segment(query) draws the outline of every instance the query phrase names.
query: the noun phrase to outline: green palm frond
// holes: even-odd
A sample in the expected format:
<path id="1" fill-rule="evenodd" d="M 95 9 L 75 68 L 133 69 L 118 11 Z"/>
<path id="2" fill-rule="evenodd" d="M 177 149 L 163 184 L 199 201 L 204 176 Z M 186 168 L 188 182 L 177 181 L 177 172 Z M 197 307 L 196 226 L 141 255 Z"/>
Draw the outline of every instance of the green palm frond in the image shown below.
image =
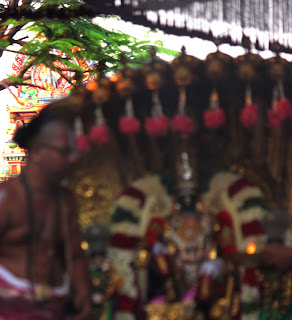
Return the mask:
<path id="1" fill-rule="evenodd" d="M 100 26 L 92 20 L 87 18 L 60 20 L 52 18 L 43 17 L 38 20 L 21 19 L 17 20 L 11 19 L 2 24 L 3 30 L 9 26 L 20 26 L 28 32 L 30 37 L 23 45 L 19 52 L 32 57 L 27 63 L 36 65 L 41 64 L 48 66 L 52 66 L 57 59 L 61 62 L 69 69 L 77 71 L 82 71 L 79 65 L 71 61 L 87 59 L 98 62 L 99 61 L 105 62 L 107 67 L 111 72 L 121 67 L 120 58 L 122 52 L 128 60 L 130 65 L 137 66 L 143 65 L 149 58 L 148 51 L 152 44 L 150 40 L 145 40 L 137 39 L 122 32 L 108 30 Z M 69 8 L 75 10 L 80 4 L 79 0 L 41 0 L 34 3 L 45 9 L 55 5 L 59 8 Z M 163 41 L 156 41 L 154 45 L 156 46 L 158 52 L 164 53 L 175 57 L 179 53 L 163 47 Z M 13 40 L 0 39 L 0 49 L 5 49 L 13 43 Z M 62 56 L 53 54 L 56 50 L 62 51 Z M 15 79 L 15 83 L 19 83 L 20 79 Z"/>

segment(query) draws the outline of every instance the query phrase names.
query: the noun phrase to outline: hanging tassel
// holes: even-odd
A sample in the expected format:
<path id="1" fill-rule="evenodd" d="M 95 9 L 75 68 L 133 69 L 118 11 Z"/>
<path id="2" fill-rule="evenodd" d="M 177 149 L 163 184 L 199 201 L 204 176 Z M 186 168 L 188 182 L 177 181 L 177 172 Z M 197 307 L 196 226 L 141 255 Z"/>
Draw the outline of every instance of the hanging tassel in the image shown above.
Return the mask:
<path id="1" fill-rule="evenodd" d="M 218 94 L 216 90 L 215 89 L 211 95 L 209 109 L 204 112 L 204 123 L 206 127 L 212 129 L 216 129 L 223 126 L 225 124 L 226 120 L 225 114 L 223 109 L 219 107 L 219 103 Z"/>
<path id="2" fill-rule="evenodd" d="M 279 82 L 278 86 L 274 88 L 273 93 L 272 108 L 267 111 L 267 115 L 270 128 L 276 128 L 280 126 L 283 120 L 285 120 L 290 114 L 291 116 L 291 106 L 284 94 L 283 86 L 282 82 Z"/>
<path id="3" fill-rule="evenodd" d="M 163 114 L 162 107 L 159 99 L 158 92 L 153 92 L 153 103 L 154 103 L 152 111 L 152 117 L 148 117 L 146 120 L 145 127 L 146 132 L 150 135 L 155 136 L 164 136 L 167 134 L 168 128 L 168 121 L 167 117 Z"/>
<path id="4" fill-rule="evenodd" d="M 267 111 L 267 114 L 269 125 L 272 128 L 277 128 L 281 125 L 282 119 L 277 109 L 276 108 L 272 108 Z"/>
<path id="5" fill-rule="evenodd" d="M 89 140 L 86 134 L 83 133 L 83 125 L 80 117 L 79 116 L 75 119 L 74 128 L 76 136 L 76 142 L 77 148 L 80 152 L 85 153 L 89 151 L 90 149 L 90 145 Z"/>
<path id="6" fill-rule="evenodd" d="M 283 120 L 287 118 L 287 117 L 291 115 L 291 106 L 288 100 L 285 97 L 281 99 L 277 102 L 277 108 L 279 112 L 279 115 L 282 121 Z"/>
<path id="7" fill-rule="evenodd" d="M 163 115 L 157 118 L 147 118 L 146 120 L 145 127 L 146 131 L 149 135 L 156 136 L 164 136 L 167 134 L 168 128 L 168 120 L 166 116 Z"/>
<path id="8" fill-rule="evenodd" d="M 99 146 L 104 145 L 108 143 L 110 139 L 108 129 L 106 123 L 105 125 L 104 117 L 102 112 L 102 108 L 100 105 L 95 111 L 96 121 L 96 125 L 91 128 L 89 135 L 91 141 Z"/>
<path id="9" fill-rule="evenodd" d="M 134 116 L 134 112 L 132 98 L 128 98 L 126 101 L 126 105 L 125 110 L 126 108 L 125 116 L 122 116 L 120 120 L 119 121 L 119 129 L 121 133 L 128 135 L 134 135 L 140 131 L 140 127 L 141 127 L 139 120 Z"/>
<path id="10" fill-rule="evenodd" d="M 173 131 L 174 131 L 187 135 L 191 134 L 194 130 L 193 122 L 191 118 L 187 116 L 177 115 L 172 120 L 172 127 Z"/>
<path id="11" fill-rule="evenodd" d="M 258 106 L 252 102 L 251 91 L 251 90 L 250 86 L 248 86 L 246 91 L 245 100 L 245 105 L 243 109 L 241 110 L 240 119 L 243 126 L 248 128 L 252 127 L 257 123 L 258 119 Z"/>
<path id="12" fill-rule="evenodd" d="M 181 133 L 185 135 L 188 135 L 194 132 L 194 126 L 192 118 L 186 115 L 185 116 L 186 110 L 186 95 L 185 88 L 181 86 L 180 90 L 180 94 L 178 110 L 178 114 L 172 119 L 171 123 L 172 129 L 173 131 Z"/>

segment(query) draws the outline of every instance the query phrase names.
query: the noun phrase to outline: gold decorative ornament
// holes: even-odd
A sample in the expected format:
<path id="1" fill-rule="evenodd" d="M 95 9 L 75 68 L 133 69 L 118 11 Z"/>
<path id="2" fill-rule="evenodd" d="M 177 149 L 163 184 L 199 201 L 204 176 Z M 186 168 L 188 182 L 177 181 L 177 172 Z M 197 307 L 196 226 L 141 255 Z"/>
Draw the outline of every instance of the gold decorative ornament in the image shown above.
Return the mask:
<path id="1" fill-rule="evenodd" d="M 231 57 L 218 51 L 214 52 L 216 53 L 212 53 L 207 56 L 205 62 L 205 70 L 206 76 L 212 80 L 218 80 L 222 79 L 227 75 L 229 70 L 228 67 L 231 62 Z"/>
<path id="2" fill-rule="evenodd" d="M 139 269 L 140 268 L 145 268 L 147 265 L 149 261 L 149 252 L 145 249 L 141 249 L 143 250 L 139 250 L 138 255 L 138 256 L 135 262 L 134 261 L 135 268 Z"/>
<path id="3" fill-rule="evenodd" d="M 126 65 L 127 61 L 125 57 L 122 54 L 121 57 L 120 61 L 123 65 L 123 68 L 117 72 L 112 76 L 110 80 L 114 84 L 117 91 L 120 96 L 120 97 L 125 98 L 132 96 L 134 92 L 138 89 L 137 83 L 140 81 L 141 77 L 141 71 L 137 69 L 131 68 Z"/>
<path id="4" fill-rule="evenodd" d="M 250 53 L 240 56 L 234 60 L 234 62 L 237 68 L 237 74 L 239 78 L 245 81 L 251 81 L 256 79 L 259 75 L 257 69 L 260 65 L 262 62 L 262 58 L 255 54 Z"/>
<path id="5" fill-rule="evenodd" d="M 148 89 L 154 91 L 158 90 L 162 85 L 163 83 L 163 78 L 161 74 L 159 72 L 155 71 L 152 71 L 148 73 L 145 78 L 145 82 Z"/>
<path id="6" fill-rule="evenodd" d="M 179 87 L 183 87 L 187 86 L 191 84 L 193 80 L 193 75 L 190 69 L 186 66 L 180 66 L 176 68 L 174 72 L 174 79 L 176 83 Z"/>
<path id="7" fill-rule="evenodd" d="M 271 79 L 275 81 L 279 81 L 284 80 L 289 66 L 289 64 L 286 60 L 281 58 L 278 56 L 276 56 L 266 61 L 268 69 L 268 73 Z"/>
<path id="8" fill-rule="evenodd" d="M 188 320 L 193 319 L 193 317 L 194 303 L 190 302 L 191 303 L 174 303 L 158 304 L 154 304 L 156 303 L 146 305 L 147 319 L 150 320 Z"/>
<path id="9" fill-rule="evenodd" d="M 91 92 L 91 97 L 93 102 L 98 105 L 101 105 L 109 100 L 111 92 L 110 88 L 111 84 L 111 83 L 109 79 L 105 77 L 101 77 L 94 80 L 90 80 L 86 86 L 86 89 Z"/>
<path id="10" fill-rule="evenodd" d="M 156 50 L 153 46 L 149 51 L 149 53 L 151 57 L 151 61 L 144 66 L 142 70 L 142 72 L 144 75 L 145 79 L 145 83 L 148 89 L 152 91 L 156 91 L 160 89 L 164 82 L 165 73 L 166 73 L 169 68 L 169 65 L 164 61 L 156 57 Z"/>
<path id="11" fill-rule="evenodd" d="M 196 58 L 192 56 L 187 55 L 185 47 L 182 47 L 182 52 L 180 56 L 176 58 L 172 61 L 171 66 L 173 70 L 173 77 L 176 84 L 180 87 L 185 87 L 189 85 L 197 78 L 198 74 L 199 64 L 199 60 Z"/>
<path id="12" fill-rule="evenodd" d="M 132 95 L 135 91 L 136 89 L 135 83 L 132 78 L 127 78 L 121 77 L 116 83 L 116 89 L 120 96 L 123 97 L 128 97 Z"/>
<path id="13" fill-rule="evenodd" d="M 110 211 L 115 198 L 122 188 L 118 171 L 114 162 L 103 159 L 108 156 L 106 152 L 98 154 L 92 153 L 88 154 L 82 163 L 80 163 L 78 168 L 75 172 L 70 181 L 70 185 L 75 193 L 79 207 L 79 222 L 83 230 L 93 223 L 97 221 L 101 223 L 108 224 L 110 220 Z"/>

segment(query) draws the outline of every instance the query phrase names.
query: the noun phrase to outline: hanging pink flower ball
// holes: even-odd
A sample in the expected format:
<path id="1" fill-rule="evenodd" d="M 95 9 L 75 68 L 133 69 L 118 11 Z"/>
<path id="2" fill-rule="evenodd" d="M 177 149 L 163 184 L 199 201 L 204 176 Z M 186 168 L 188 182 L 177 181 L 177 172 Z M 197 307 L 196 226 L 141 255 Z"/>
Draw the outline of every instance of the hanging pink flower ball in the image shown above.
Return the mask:
<path id="1" fill-rule="evenodd" d="M 161 116 L 157 118 L 150 118 L 150 117 L 146 119 L 145 127 L 146 131 L 149 135 L 158 136 L 164 136 L 167 134 L 168 126 L 168 120 L 166 116 Z"/>
<path id="2" fill-rule="evenodd" d="M 272 128 L 276 128 L 279 127 L 283 119 L 282 118 L 278 110 L 270 109 L 268 111 L 267 109 L 267 114 L 269 126 Z"/>
<path id="3" fill-rule="evenodd" d="M 98 145 L 104 145 L 108 143 L 110 139 L 108 129 L 106 125 L 104 124 L 100 125 L 97 125 L 92 127 L 89 134 L 89 137 L 92 142 Z"/>
<path id="4" fill-rule="evenodd" d="M 193 133 L 194 129 L 193 121 L 192 118 L 188 117 L 189 116 L 176 115 L 172 120 L 171 124 L 173 131 L 179 132 L 183 134 L 189 134 Z"/>
<path id="5" fill-rule="evenodd" d="M 141 126 L 139 120 L 134 117 L 130 117 L 122 116 L 119 122 L 119 129 L 121 133 L 128 135 L 133 135 L 139 132 Z"/>
<path id="6" fill-rule="evenodd" d="M 83 134 L 76 137 L 76 145 L 79 152 L 85 153 L 89 151 L 90 149 L 90 145 L 89 140 L 87 136 L 88 135 Z"/>
<path id="7" fill-rule="evenodd" d="M 204 113 L 204 122 L 206 127 L 209 128 L 215 129 L 220 127 L 224 125 L 226 121 L 224 110 L 221 108 L 217 108 L 219 109 L 210 110 L 206 110 Z"/>
<path id="8" fill-rule="evenodd" d="M 279 113 L 279 117 L 283 120 L 291 114 L 291 105 L 287 99 L 285 98 L 281 99 L 277 102 L 277 109 Z"/>
<path id="9" fill-rule="evenodd" d="M 258 119 L 258 108 L 256 104 L 248 104 L 250 105 L 246 105 L 241 111 L 240 118 L 242 124 L 246 127 L 251 127 L 256 124 L 256 123 Z"/>

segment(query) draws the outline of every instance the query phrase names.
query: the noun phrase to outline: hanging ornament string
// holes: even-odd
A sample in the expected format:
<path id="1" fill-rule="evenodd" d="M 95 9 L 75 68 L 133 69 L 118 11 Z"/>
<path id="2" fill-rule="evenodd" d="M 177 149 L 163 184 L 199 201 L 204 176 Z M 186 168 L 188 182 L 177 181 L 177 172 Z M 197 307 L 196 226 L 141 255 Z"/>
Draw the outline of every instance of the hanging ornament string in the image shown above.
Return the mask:
<path id="1" fill-rule="evenodd" d="M 267 111 L 267 115 L 269 126 L 272 128 L 278 128 L 280 125 L 283 119 L 278 109 L 278 105 L 277 100 L 278 102 L 278 91 L 276 86 L 273 90 L 272 105 L 272 107 L 268 110 Z"/>
<path id="2" fill-rule="evenodd" d="M 180 116 L 184 116 L 186 113 L 186 91 L 185 87 L 181 87 L 180 90 L 180 94 L 178 106 L 178 113 Z"/>
<path id="3" fill-rule="evenodd" d="M 120 118 L 119 123 L 119 128 L 120 132 L 128 137 L 130 147 L 133 153 L 134 158 L 136 164 L 140 164 L 135 166 L 136 175 L 139 176 L 143 175 L 144 169 L 144 161 L 140 153 L 140 151 L 137 142 L 137 138 L 136 134 L 140 131 L 141 125 L 139 121 L 135 116 L 134 112 L 134 108 L 132 98 L 131 96 L 127 98 L 125 105 L 125 115 Z"/>
<path id="4" fill-rule="evenodd" d="M 163 114 L 163 112 L 159 96 L 158 91 L 154 91 L 152 97 L 153 104 L 151 112 L 152 116 L 147 118 L 145 124 L 145 128 L 146 132 L 150 135 L 157 136 L 164 136 L 167 134 L 168 128 L 168 121 L 167 117 Z"/>
<path id="5" fill-rule="evenodd" d="M 151 111 L 152 113 L 152 118 L 158 118 L 162 116 L 163 115 L 163 111 L 162 106 L 160 100 L 158 91 L 154 91 L 152 96 L 153 106 Z"/>
<path id="6" fill-rule="evenodd" d="M 98 106 L 95 111 L 96 125 L 91 128 L 89 135 L 90 140 L 94 143 L 99 146 L 107 144 L 109 142 L 110 138 L 107 125 L 106 125 L 104 117 L 102 110 L 102 106 Z"/>
<path id="7" fill-rule="evenodd" d="M 270 128 L 275 128 L 279 127 L 283 120 L 284 120 L 288 117 L 291 116 L 291 112 L 292 108 L 291 105 L 285 95 L 284 90 L 283 83 L 282 81 L 278 81 L 277 86 L 274 87 L 273 91 L 272 108 L 267 111 L 267 115 Z"/>
<path id="8" fill-rule="evenodd" d="M 171 123 L 173 131 L 178 132 L 185 135 L 188 135 L 194 132 L 194 126 L 192 118 L 186 115 L 186 92 L 185 87 L 180 87 L 180 91 L 178 107 L 178 111 L 177 115 L 173 118 Z"/>
<path id="9" fill-rule="evenodd" d="M 80 116 L 77 116 L 74 123 L 74 127 L 76 138 L 76 142 L 77 148 L 80 152 L 85 153 L 89 151 L 90 149 L 90 145 L 89 140 L 86 134 L 84 134 L 83 129 L 83 125 Z"/>
<path id="10" fill-rule="evenodd" d="M 120 118 L 119 123 L 119 128 L 120 132 L 126 135 L 134 135 L 140 131 L 141 124 L 140 124 L 139 120 L 135 117 L 133 104 L 132 97 L 128 97 L 126 101 L 125 108 L 125 115 Z"/>
<path id="11" fill-rule="evenodd" d="M 252 127 L 257 123 L 258 119 L 258 107 L 252 100 L 252 93 L 250 84 L 248 84 L 246 89 L 245 98 L 245 105 L 243 109 L 241 110 L 240 119 L 243 126 L 248 128 Z"/>
<path id="12" fill-rule="evenodd" d="M 213 92 L 211 93 L 209 105 L 209 109 L 204 112 L 204 122 L 206 127 L 212 129 L 216 129 L 223 126 L 225 124 L 226 120 L 225 114 L 223 109 L 219 107 L 219 101 L 218 94 L 217 90 L 213 90 Z"/>
<path id="13" fill-rule="evenodd" d="M 283 180 L 284 174 L 285 143 L 283 125 L 283 114 L 280 114 L 278 107 L 279 93 L 279 88 L 277 85 L 273 90 L 272 106 L 267 112 L 268 122 L 271 129 L 270 132 L 270 136 L 268 145 L 268 149 L 267 162 L 271 177 L 272 177 L 277 185 L 276 191 L 282 190 L 281 184 Z M 274 197 L 278 202 L 279 200 L 275 198 L 279 197 L 276 192 Z"/>

